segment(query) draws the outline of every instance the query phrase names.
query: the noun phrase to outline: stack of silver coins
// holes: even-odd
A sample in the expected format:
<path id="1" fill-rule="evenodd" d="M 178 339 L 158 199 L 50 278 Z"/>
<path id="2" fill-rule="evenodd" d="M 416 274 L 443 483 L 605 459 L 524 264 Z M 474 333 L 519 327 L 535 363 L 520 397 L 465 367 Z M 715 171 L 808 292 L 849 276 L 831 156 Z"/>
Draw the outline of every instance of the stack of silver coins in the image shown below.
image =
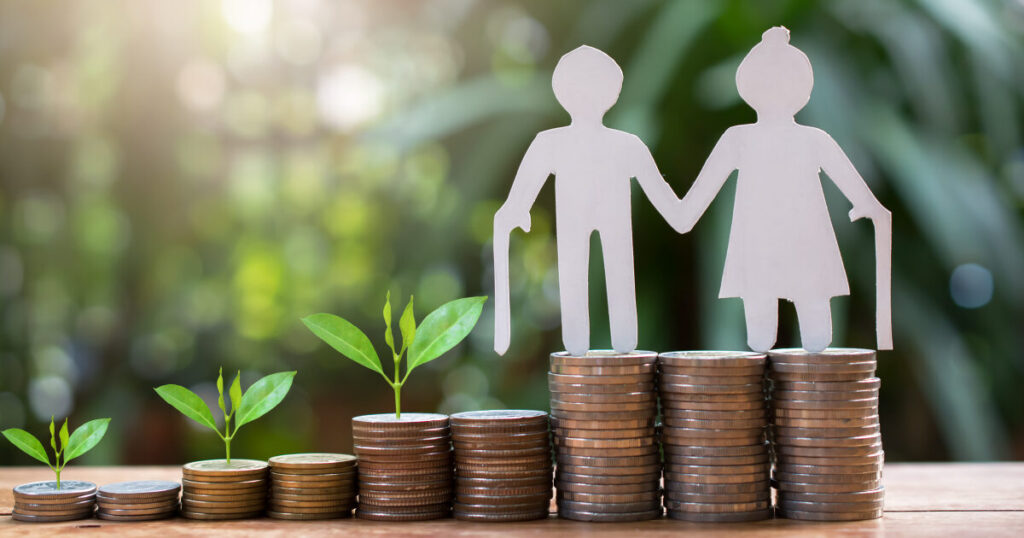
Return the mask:
<path id="1" fill-rule="evenodd" d="M 45 523 L 75 520 L 91 517 L 95 509 L 96 485 L 90 482 L 66 480 L 60 482 L 50 481 L 35 482 L 16 486 L 14 490 L 14 505 L 11 516 L 16 521 Z"/>
<path id="2" fill-rule="evenodd" d="M 358 507 L 355 516 L 365 519 L 392 521 L 415 521 L 450 517 L 453 497 L 453 469 L 449 417 L 443 414 L 403 413 L 400 419 L 391 413 L 359 416 L 352 418 L 355 452 L 358 458 Z"/>
<path id="3" fill-rule="evenodd" d="M 162 519 L 177 516 L 179 508 L 179 494 L 181 487 L 179 483 L 171 481 L 142 480 L 107 484 L 99 488 L 96 498 L 97 505 L 96 518 L 114 521 L 145 521 Z"/>
<path id="4" fill-rule="evenodd" d="M 559 352 L 550 356 L 549 388 L 551 392 L 551 418 L 556 456 L 556 494 L 559 517 L 583 521 L 636 521 L 656 518 L 662 514 L 660 481 L 661 465 L 655 423 L 657 416 L 657 394 L 655 386 L 657 355 L 651 352 L 618 353 L 609 351 L 591 351 L 581 357 Z"/>
<path id="5" fill-rule="evenodd" d="M 663 418 L 661 437 L 665 459 L 665 505 L 671 518 L 699 522 L 734 522 L 763 520 L 771 517 L 771 502 L 769 450 L 765 440 L 768 417 L 764 392 L 765 355 L 747 352 L 689 351 L 660 354 L 659 360 L 659 386 Z"/>
<path id="6" fill-rule="evenodd" d="M 820 353 L 809 353 L 799 349 L 784 349 L 769 352 L 770 367 L 772 422 L 772 445 L 775 462 L 774 485 L 778 489 L 777 512 L 779 516 L 792 519 L 828 521 L 873 519 L 882 517 L 884 497 L 882 479 L 883 453 L 878 412 L 879 378 L 875 377 L 876 356 L 874 351 L 861 349 L 828 349 Z"/>
<path id="7" fill-rule="evenodd" d="M 549 507 L 552 494 L 552 459 L 547 412 L 528 410 L 494 410 L 457 413 L 451 416 L 452 443 L 454 447 L 456 482 L 454 516 L 458 519 L 477 521 L 521 521 L 545 518 L 549 515 Z"/>

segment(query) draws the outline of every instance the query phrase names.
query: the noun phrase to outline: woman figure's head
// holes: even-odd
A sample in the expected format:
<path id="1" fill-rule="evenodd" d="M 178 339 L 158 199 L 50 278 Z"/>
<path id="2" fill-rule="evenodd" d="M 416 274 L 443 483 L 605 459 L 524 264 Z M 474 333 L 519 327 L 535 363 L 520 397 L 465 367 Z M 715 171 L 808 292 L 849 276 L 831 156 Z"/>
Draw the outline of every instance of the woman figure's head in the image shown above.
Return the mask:
<path id="1" fill-rule="evenodd" d="M 809 60 L 803 52 L 789 44 L 789 31 L 784 27 L 779 26 L 770 29 L 763 33 L 761 42 L 754 46 L 741 63 L 737 71 L 736 78 L 737 88 L 742 99 L 763 117 L 782 117 L 793 116 L 808 103 L 813 85 L 813 71 Z"/>

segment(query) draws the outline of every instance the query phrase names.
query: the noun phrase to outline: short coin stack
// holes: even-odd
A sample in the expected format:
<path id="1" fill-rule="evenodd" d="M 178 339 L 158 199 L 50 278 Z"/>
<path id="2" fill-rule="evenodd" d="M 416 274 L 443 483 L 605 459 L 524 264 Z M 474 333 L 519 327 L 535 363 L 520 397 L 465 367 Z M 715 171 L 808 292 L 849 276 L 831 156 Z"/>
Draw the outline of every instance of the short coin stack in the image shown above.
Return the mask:
<path id="1" fill-rule="evenodd" d="M 14 488 L 14 505 L 12 513 L 12 519 L 25 522 L 55 522 L 75 520 L 91 517 L 95 508 L 96 485 L 90 482 L 64 480 L 60 483 L 59 490 L 55 481 L 46 481 L 23 484 Z"/>
<path id="2" fill-rule="evenodd" d="M 451 416 L 452 441 L 454 446 L 456 483 L 454 515 L 457 519 L 480 521 L 522 521 L 548 517 L 552 488 L 552 464 L 548 414 L 541 411 L 517 410 L 498 410 L 457 413 Z"/>
<path id="3" fill-rule="evenodd" d="M 267 497 L 267 476 L 268 464 L 264 461 L 244 459 L 232 459 L 229 464 L 226 460 L 206 460 L 188 463 L 183 468 L 181 513 L 185 518 L 204 520 L 224 520 L 249 518 L 261 515 L 265 508 Z"/>
<path id="4" fill-rule="evenodd" d="M 731 522 L 763 520 L 771 517 L 770 461 L 765 436 L 768 418 L 763 386 L 766 358 L 763 354 L 744 352 L 707 351 L 661 353 L 659 360 L 659 388 L 663 412 L 662 441 L 665 457 L 665 505 L 671 518 L 699 522 Z"/>
<path id="5" fill-rule="evenodd" d="M 99 488 L 96 498 L 97 506 L 96 518 L 117 521 L 148 521 L 168 518 L 177 515 L 179 506 L 179 493 L 182 487 L 177 482 L 167 481 L 143 480 L 107 484 Z"/>
<path id="6" fill-rule="evenodd" d="M 358 459 L 359 491 L 357 518 L 392 521 L 411 521 L 437 519 L 450 516 L 453 491 L 453 474 L 449 422 L 447 414 L 403 413 L 398 420 L 394 414 L 362 415 L 353 418 L 354 449 Z"/>
<path id="7" fill-rule="evenodd" d="M 770 365 L 773 451 L 775 459 L 774 482 L 778 490 L 777 507 L 779 516 L 794 519 L 828 521 L 873 519 L 882 517 L 884 497 L 882 482 L 883 452 L 879 426 L 878 407 L 879 378 L 875 377 L 876 360 L 874 351 L 857 349 L 828 349 L 820 353 L 810 353 L 797 349 L 785 349 L 769 352 Z"/>
<path id="8" fill-rule="evenodd" d="M 609 351 L 592 351 L 582 356 L 559 353 L 550 356 L 549 388 L 551 392 L 551 419 L 556 456 L 556 486 L 559 517 L 584 521 L 638 521 L 661 516 L 661 465 L 655 425 L 657 414 L 657 395 L 654 382 L 658 355 L 651 352 L 618 353 Z"/>
<path id="9" fill-rule="evenodd" d="M 269 459 L 270 475 L 270 491 L 267 514 L 270 518 L 292 520 L 314 520 L 350 517 L 356 501 L 356 457 L 346 454 L 308 453 L 275 456 Z"/>

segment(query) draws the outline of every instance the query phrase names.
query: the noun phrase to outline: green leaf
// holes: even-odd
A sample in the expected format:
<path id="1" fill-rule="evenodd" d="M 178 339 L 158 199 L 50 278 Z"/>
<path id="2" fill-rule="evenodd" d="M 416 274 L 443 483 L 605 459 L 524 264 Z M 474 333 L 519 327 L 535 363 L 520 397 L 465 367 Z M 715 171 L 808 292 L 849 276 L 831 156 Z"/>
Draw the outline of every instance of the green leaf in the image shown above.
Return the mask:
<path id="1" fill-rule="evenodd" d="M 223 370 L 222 366 L 219 370 L 216 386 L 218 391 L 218 405 L 220 409 L 225 416 L 227 415 L 223 391 L 223 378 L 222 374 Z"/>
<path id="2" fill-rule="evenodd" d="M 77 428 L 71 435 L 64 456 L 64 464 L 82 455 L 92 449 L 104 437 L 111 419 L 109 418 L 93 419 Z"/>
<path id="3" fill-rule="evenodd" d="M 24 430 L 16 428 L 10 428 L 0 432 L 13 444 L 22 451 L 35 459 L 48 465 L 50 465 L 49 459 L 41 442 L 31 434 Z"/>
<path id="4" fill-rule="evenodd" d="M 50 441 L 51 446 L 56 456 L 58 451 L 57 446 L 55 429 L 54 418 L 55 417 L 51 416 L 51 421 L 49 425 Z"/>
<path id="5" fill-rule="evenodd" d="M 60 427 L 59 435 L 61 450 L 65 455 L 65 463 L 66 461 L 66 455 L 68 447 L 69 442 L 68 427 L 68 420 L 66 417 L 65 420 L 61 428 Z"/>
<path id="6" fill-rule="evenodd" d="M 217 427 L 211 411 L 199 396 L 186 388 L 179 385 L 167 384 L 154 389 L 164 400 L 187 417 L 205 426 L 217 431 Z"/>
<path id="7" fill-rule="evenodd" d="M 416 324 L 413 309 L 414 296 L 410 296 L 410 300 L 404 310 L 399 322 L 402 339 L 402 350 L 407 349 L 414 341 L 416 330 Z"/>
<path id="8" fill-rule="evenodd" d="M 362 331 L 346 320 L 332 314 L 320 313 L 305 317 L 302 321 L 311 331 L 325 342 L 351 360 L 383 375 L 380 360 L 369 339 Z"/>
<path id="9" fill-rule="evenodd" d="M 480 317 L 483 305 L 488 297 L 470 297 L 452 301 L 443 305 L 428 315 L 423 321 L 417 331 L 416 337 L 410 349 L 406 376 L 412 369 L 435 359 L 462 341 L 471 331 Z"/>
<path id="10" fill-rule="evenodd" d="M 241 398 L 241 403 L 235 418 L 235 431 L 243 425 L 264 415 L 278 405 L 287 394 L 291 387 L 296 371 L 274 373 L 262 378 L 252 385 Z"/>
<path id="11" fill-rule="evenodd" d="M 385 335 L 384 333 L 386 343 L 393 353 L 395 353 L 394 338 L 392 328 L 392 310 L 390 302 L 390 291 L 388 291 L 386 295 L 386 300 L 383 311 L 383 316 L 386 324 Z"/>
<path id="12" fill-rule="evenodd" d="M 236 412 L 241 404 L 242 394 L 240 383 L 240 371 L 238 371 L 235 378 L 230 387 L 229 391 L 229 395 L 231 403 L 232 413 Z"/>

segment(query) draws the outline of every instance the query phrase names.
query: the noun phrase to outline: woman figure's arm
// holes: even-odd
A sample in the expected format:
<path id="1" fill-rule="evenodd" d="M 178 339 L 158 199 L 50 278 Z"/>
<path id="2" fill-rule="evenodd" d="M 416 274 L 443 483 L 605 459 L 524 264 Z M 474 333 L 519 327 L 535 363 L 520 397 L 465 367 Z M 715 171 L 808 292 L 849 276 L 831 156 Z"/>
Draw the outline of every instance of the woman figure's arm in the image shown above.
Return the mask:
<path id="1" fill-rule="evenodd" d="M 683 233 L 689 232 L 707 209 L 733 171 L 737 168 L 738 144 L 739 138 L 734 127 L 726 130 L 716 144 L 691 187 L 682 200 L 679 212 L 681 223 L 677 230 Z"/>

